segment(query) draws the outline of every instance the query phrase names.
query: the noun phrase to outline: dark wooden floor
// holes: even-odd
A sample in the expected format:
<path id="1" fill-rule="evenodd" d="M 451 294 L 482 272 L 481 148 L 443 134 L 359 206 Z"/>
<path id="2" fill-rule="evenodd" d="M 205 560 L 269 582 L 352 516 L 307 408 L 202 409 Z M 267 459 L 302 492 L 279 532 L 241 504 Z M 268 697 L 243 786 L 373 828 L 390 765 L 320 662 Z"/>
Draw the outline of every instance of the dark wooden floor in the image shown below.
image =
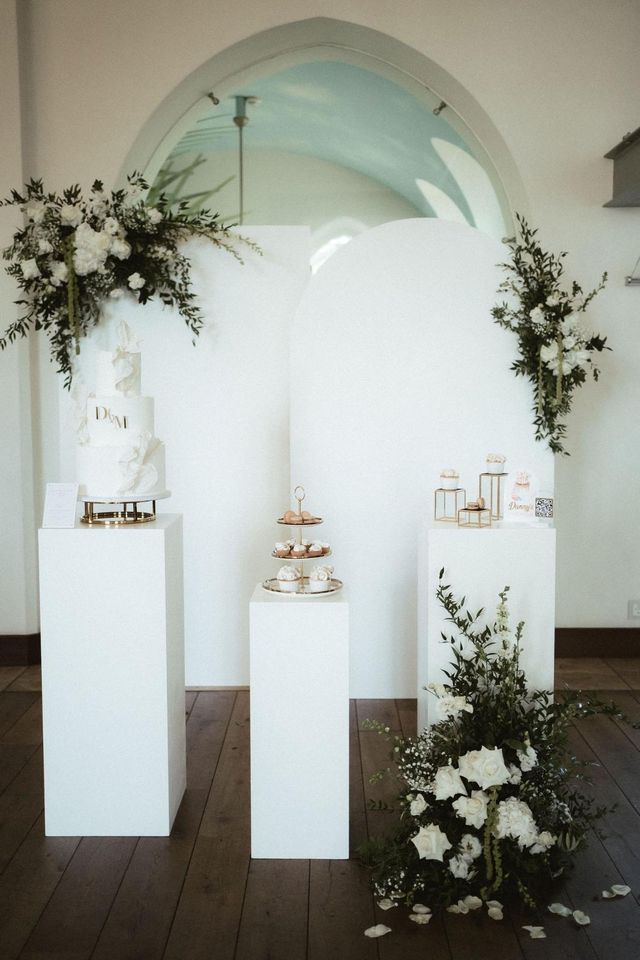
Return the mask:
<path id="1" fill-rule="evenodd" d="M 531 941 L 520 925 L 537 921 L 512 915 L 500 923 L 478 916 L 437 916 L 428 927 L 410 923 L 403 908 L 384 913 L 376 907 L 357 861 L 251 861 L 249 854 L 249 694 L 241 691 L 187 693 L 188 787 L 171 838 L 44 838 L 41 717 L 38 668 L 0 668 L 0 960 L 134 960 L 306 960 L 414 960 L 523 960 L 640 960 L 640 732 L 600 717 L 582 722 L 572 737 L 576 753 L 593 762 L 593 793 L 599 802 L 617 805 L 602 837 L 594 837 L 559 899 L 592 916 L 587 929 L 550 915 L 542 917 L 548 939 Z M 386 829 L 386 814 L 366 811 L 366 797 L 384 798 L 386 787 L 368 782 L 369 776 L 387 763 L 387 747 L 377 735 L 360 729 L 363 718 L 380 718 L 392 729 L 410 735 L 415 729 L 415 700 L 352 701 L 351 762 L 351 839 L 354 850 L 366 835 Z M 624 710 L 640 721 L 640 660 L 582 660 L 558 662 L 558 686 L 608 688 Z M 603 901 L 599 892 L 612 884 L 625 882 L 634 892 L 623 900 Z M 394 932 L 376 942 L 363 937 L 363 931 L 377 921 L 386 923 Z"/>

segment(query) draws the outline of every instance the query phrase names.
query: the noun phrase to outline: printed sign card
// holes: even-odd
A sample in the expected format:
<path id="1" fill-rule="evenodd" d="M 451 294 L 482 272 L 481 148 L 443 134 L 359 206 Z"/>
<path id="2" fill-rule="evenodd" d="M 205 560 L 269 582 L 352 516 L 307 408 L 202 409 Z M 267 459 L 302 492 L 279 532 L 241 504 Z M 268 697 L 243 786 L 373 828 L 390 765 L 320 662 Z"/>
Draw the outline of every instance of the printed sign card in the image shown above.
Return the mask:
<path id="1" fill-rule="evenodd" d="M 76 508 L 78 493 L 78 483 L 47 483 L 42 525 L 43 529 L 52 528 L 75 528 Z"/>

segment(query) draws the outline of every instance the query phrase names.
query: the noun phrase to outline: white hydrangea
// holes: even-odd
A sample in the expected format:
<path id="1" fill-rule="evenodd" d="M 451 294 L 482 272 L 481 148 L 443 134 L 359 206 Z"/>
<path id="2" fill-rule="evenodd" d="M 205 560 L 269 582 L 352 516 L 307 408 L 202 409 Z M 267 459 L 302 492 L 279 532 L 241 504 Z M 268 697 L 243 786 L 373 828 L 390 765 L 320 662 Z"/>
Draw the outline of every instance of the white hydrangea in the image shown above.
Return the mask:
<path id="1" fill-rule="evenodd" d="M 67 265 L 62 261 L 52 261 L 50 265 L 50 280 L 53 286 L 57 286 L 67 281 L 68 271 Z"/>
<path id="2" fill-rule="evenodd" d="M 517 756 L 520 763 L 521 771 L 526 772 L 532 770 L 538 763 L 537 753 L 534 748 L 527 744 L 525 751 L 517 751 Z"/>
<path id="3" fill-rule="evenodd" d="M 141 289 L 145 284 L 145 280 L 137 271 L 128 277 L 128 285 L 130 289 L 135 290 Z"/>
<path id="4" fill-rule="evenodd" d="M 87 222 L 79 223 L 75 233 L 74 267 L 77 275 L 82 276 L 101 270 L 104 266 L 111 244 L 111 237 L 101 231 L 94 231 Z"/>
<path id="5" fill-rule="evenodd" d="M 77 205 L 69 203 L 63 203 L 60 208 L 59 212 L 60 220 L 63 225 L 76 227 L 81 223 L 83 216 L 81 208 Z"/>
<path id="6" fill-rule="evenodd" d="M 527 803 L 511 796 L 508 800 L 499 801 L 497 809 L 497 819 L 494 829 L 494 834 L 499 840 L 508 837 L 516 840 L 520 848 L 529 847 L 538 840 L 538 830 L 531 810 Z"/>
<path id="7" fill-rule="evenodd" d="M 35 259 L 31 258 L 26 260 L 21 261 L 20 265 L 22 274 L 25 280 L 29 280 L 34 279 L 40 276 L 41 272 Z"/>
<path id="8" fill-rule="evenodd" d="M 538 835 L 534 844 L 530 846 L 530 853 L 535 854 L 544 853 L 556 843 L 557 838 L 548 831 L 541 831 Z"/>

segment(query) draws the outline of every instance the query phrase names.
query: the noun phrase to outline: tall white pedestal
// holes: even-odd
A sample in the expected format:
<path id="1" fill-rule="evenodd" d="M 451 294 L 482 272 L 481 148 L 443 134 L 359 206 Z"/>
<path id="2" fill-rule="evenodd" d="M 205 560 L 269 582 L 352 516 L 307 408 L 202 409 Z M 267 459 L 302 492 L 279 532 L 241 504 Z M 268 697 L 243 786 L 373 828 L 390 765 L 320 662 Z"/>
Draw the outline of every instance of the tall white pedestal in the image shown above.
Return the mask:
<path id="1" fill-rule="evenodd" d="M 182 517 L 163 513 L 152 523 L 115 528 L 90 527 L 77 522 L 75 529 L 43 529 L 39 530 L 46 835 L 52 836 L 168 836 L 186 785 L 184 689 Z"/>
<path id="2" fill-rule="evenodd" d="M 522 524 L 481 529 L 465 529 L 453 524 L 427 523 L 420 533 L 418 572 L 418 730 L 440 719 L 436 698 L 423 688 L 430 682 L 447 682 L 441 673 L 451 662 L 450 645 L 442 642 L 441 632 L 447 636 L 456 635 L 455 627 L 446 621 L 446 613 L 436 599 L 439 570 L 445 568 L 444 583 L 449 584 L 456 598 L 466 596 L 468 609 L 474 613 L 484 606 L 487 622 L 492 624 L 499 593 L 506 585 L 510 586 L 508 602 L 513 630 L 519 621 L 525 621 L 520 662 L 531 688 L 553 690 L 554 676 L 555 587 L 555 554 L 556 532 L 554 528 Z"/>
<path id="3" fill-rule="evenodd" d="M 314 598 L 277 597 L 257 586 L 250 603 L 251 773 L 251 801 L 252 857 L 257 858 L 347 859 L 349 855 L 349 609 L 344 589 L 330 596 Z"/>

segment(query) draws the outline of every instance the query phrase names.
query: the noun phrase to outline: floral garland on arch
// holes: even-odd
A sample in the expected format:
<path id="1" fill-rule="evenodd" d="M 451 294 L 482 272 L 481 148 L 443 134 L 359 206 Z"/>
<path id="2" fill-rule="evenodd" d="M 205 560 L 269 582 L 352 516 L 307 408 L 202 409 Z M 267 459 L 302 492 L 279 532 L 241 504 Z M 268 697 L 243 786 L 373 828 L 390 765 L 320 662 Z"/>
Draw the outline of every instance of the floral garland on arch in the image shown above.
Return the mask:
<path id="1" fill-rule="evenodd" d="M 533 909 L 549 905 L 548 897 L 585 841 L 591 825 L 608 810 L 596 807 L 578 788 L 585 768 L 568 750 L 568 731 L 574 719 L 602 712 L 623 718 L 616 707 L 572 691 L 556 701 L 550 692 L 529 690 L 519 662 L 524 624 L 510 628 L 506 586 L 500 595 L 494 623 L 480 627 L 483 609 L 472 615 L 444 582 L 442 569 L 436 594 L 458 636 L 442 639 L 451 645 L 452 662 L 444 684 L 430 684 L 430 693 L 438 699 L 441 720 L 414 738 L 391 737 L 388 727 L 374 721 L 366 724 L 393 743 L 393 758 L 400 787 L 396 809 L 399 816 L 391 835 L 370 840 L 360 851 L 382 910 L 403 904 L 412 908 L 411 920 L 426 924 L 437 906 L 458 914 L 485 907 L 491 919 L 501 920 L 506 901 Z M 551 904 L 552 912 L 559 912 L 561 905 Z"/>
<path id="2" fill-rule="evenodd" d="M 168 306 L 175 305 L 194 335 L 198 335 L 204 322 L 191 283 L 189 259 L 179 249 L 183 241 L 198 235 L 242 260 L 234 245 L 243 244 L 259 253 L 256 244 L 231 232 L 212 212 L 187 213 L 187 203 L 180 203 L 175 213 L 164 195 L 152 206 L 146 206 L 143 197 L 149 184 L 136 172 L 127 178 L 127 188 L 106 193 L 101 181 L 96 180 L 85 198 L 77 184 L 57 193 L 45 192 L 42 180 L 31 180 L 22 192 L 13 190 L 0 206 L 17 206 L 24 214 L 25 225 L 14 233 L 12 244 L 3 251 L 7 273 L 14 278 L 25 296 L 16 302 L 25 310 L 22 316 L 10 325 L 0 340 L 2 351 L 19 336 L 26 336 L 30 327 L 46 330 L 50 339 L 52 357 L 69 388 L 73 373 L 73 353 L 80 353 L 80 340 L 99 319 L 101 308 L 106 299 L 129 295 L 142 305 L 157 295 Z"/>
<path id="3" fill-rule="evenodd" d="M 534 418 L 536 440 L 547 440 L 553 453 L 567 453 L 562 443 L 567 429 L 562 420 L 570 413 L 574 390 L 586 382 L 588 371 L 598 381 L 599 371 L 593 360 L 593 354 L 605 350 L 606 339 L 585 330 L 582 317 L 590 302 L 605 285 L 607 274 L 603 274 L 600 284 L 587 295 L 574 280 L 568 293 L 561 287 L 566 251 L 556 255 L 544 252 L 536 238 L 537 231 L 530 228 L 524 218 L 517 215 L 520 238 L 505 241 L 511 252 L 511 262 L 500 265 L 511 275 L 500 285 L 499 290 L 514 295 L 516 305 L 505 302 L 495 306 L 490 313 L 500 326 L 517 334 L 519 358 L 511 365 L 516 375 L 527 376 L 534 388 L 535 399 Z"/>

